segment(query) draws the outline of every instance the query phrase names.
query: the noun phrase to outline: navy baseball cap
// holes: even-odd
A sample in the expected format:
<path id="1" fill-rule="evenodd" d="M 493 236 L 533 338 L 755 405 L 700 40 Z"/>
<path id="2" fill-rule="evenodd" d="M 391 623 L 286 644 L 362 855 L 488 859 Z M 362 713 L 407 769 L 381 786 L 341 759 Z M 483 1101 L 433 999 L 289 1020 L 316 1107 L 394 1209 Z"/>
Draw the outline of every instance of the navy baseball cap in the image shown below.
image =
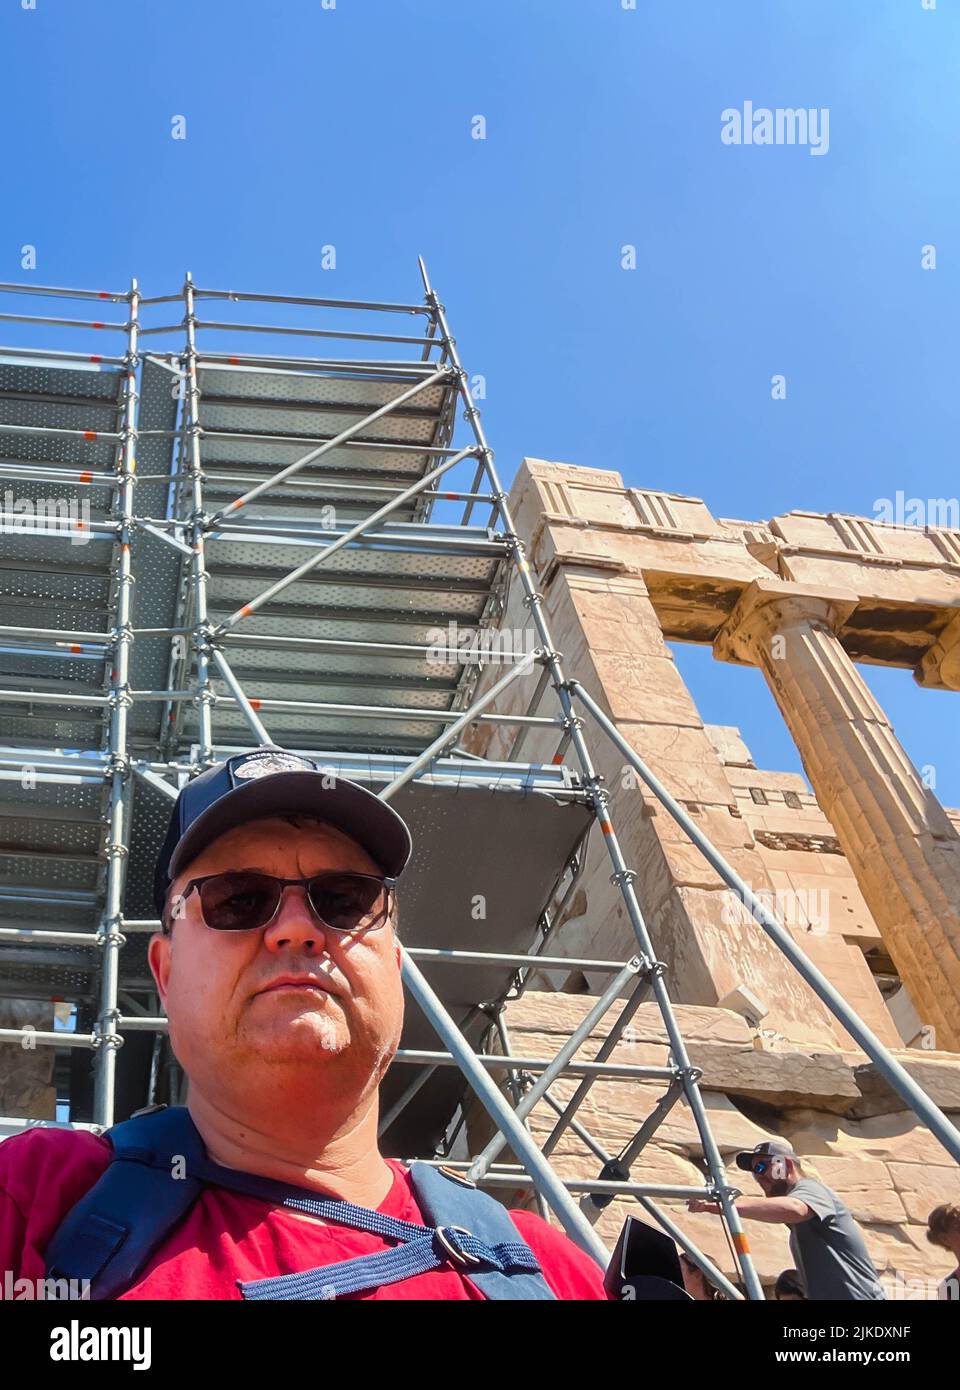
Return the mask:
<path id="1" fill-rule="evenodd" d="M 391 806 L 367 789 L 343 777 L 316 760 L 272 746 L 264 746 L 211 766 L 181 790 L 172 812 L 166 837 L 158 859 L 154 882 L 154 897 L 158 915 L 162 914 L 169 886 L 178 873 L 221 834 L 250 820 L 278 814 L 306 813 L 318 816 L 358 842 L 388 877 L 399 877 L 413 849 L 409 827 Z"/>
<path id="2" fill-rule="evenodd" d="M 752 1171 L 753 1163 L 758 1159 L 780 1157 L 797 1159 L 797 1156 L 789 1144 L 778 1140 L 770 1140 L 759 1143 L 752 1151 L 739 1152 L 736 1156 L 736 1166 L 745 1171 Z"/>

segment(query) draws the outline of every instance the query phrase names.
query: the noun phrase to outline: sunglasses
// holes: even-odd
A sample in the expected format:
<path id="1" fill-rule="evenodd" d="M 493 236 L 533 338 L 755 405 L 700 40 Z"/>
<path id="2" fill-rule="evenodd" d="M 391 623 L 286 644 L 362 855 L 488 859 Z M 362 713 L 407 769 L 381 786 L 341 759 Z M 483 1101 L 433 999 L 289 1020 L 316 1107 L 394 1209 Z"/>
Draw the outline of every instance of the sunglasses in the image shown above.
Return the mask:
<path id="1" fill-rule="evenodd" d="M 208 927 L 220 931 L 255 930 L 269 925 L 278 914 L 284 891 L 289 886 L 304 887 L 312 911 L 324 926 L 339 932 L 376 929 L 385 922 L 389 911 L 389 895 L 397 879 L 351 872 L 325 871 L 307 878 L 284 878 L 256 871 L 238 870 L 191 879 L 178 899 L 182 904 L 194 889 L 198 892 L 203 920 Z"/>

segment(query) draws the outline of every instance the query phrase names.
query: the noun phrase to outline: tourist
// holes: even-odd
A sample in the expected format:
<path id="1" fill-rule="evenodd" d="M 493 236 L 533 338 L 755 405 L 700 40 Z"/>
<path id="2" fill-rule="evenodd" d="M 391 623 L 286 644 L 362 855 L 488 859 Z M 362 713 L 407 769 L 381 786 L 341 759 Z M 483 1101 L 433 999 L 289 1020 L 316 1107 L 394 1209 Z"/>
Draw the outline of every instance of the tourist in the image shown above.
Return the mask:
<path id="1" fill-rule="evenodd" d="M 760 1142 L 754 1150 L 737 1154 L 737 1167 L 752 1173 L 764 1195 L 760 1198 L 740 1197 L 734 1204 L 739 1215 L 744 1219 L 786 1224 L 790 1230 L 790 1247 L 807 1299 L 819 1301 L 852 1300 L 875 1301 L 885 1298 L 862 1235 L 847 1208 L 836 1194 L 824 1184 L 803 1174 L 800 1160 L 789 1145 L 778 1139 Z M 689 1202 L 689 1211 L 720 1213 L 721 1209 L 716 1202 L 694 1199 Z"/>

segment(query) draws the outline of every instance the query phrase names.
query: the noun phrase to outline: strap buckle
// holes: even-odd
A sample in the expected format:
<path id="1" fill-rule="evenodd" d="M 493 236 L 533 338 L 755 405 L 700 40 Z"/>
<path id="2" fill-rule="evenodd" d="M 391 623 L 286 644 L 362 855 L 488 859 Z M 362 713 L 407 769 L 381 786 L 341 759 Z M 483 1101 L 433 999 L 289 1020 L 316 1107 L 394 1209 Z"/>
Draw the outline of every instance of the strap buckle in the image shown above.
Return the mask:
<path id="1" fill-rule="evenodd" d="M 472 1232 L 465 1228 L 458 1226 L 440 1226 L 435 1229 L 435 1234 L 441 1245 L 455 1263 L 462 1266 L 474 1266 L 483 1263 L 481 1259 L 465 1250 L 456 1235 L 472 1236 Z"/>

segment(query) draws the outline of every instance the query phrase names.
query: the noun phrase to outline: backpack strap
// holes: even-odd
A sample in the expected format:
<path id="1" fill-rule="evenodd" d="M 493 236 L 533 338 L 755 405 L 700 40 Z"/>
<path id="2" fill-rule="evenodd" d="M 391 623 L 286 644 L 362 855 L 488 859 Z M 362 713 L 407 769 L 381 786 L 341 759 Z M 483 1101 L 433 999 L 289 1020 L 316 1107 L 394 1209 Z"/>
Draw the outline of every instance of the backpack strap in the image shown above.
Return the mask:
<path id="1" fill-rule="evenodd" d="M 303 1189 L 207 1163 L 198 1172 L 205 1180 L 233 1190 L 244 1191 L 353 1229 L 373 1233 L 396 1243 L 392 1248 L 290 1274 L 236 1283 L 243 1299 L 253 1301 L 308 1301 L 336 1299 L 390 1285 L 448 1265 L 473 1282 L 488 1299 L 553 1299 L 555 1295 L 543 1278 L 535 1254 L 522 1239 L 505 1209 L 452 1171 L 446 1178 L 429 1164 L 410 1165 L 415 1194 L 426 1224 L 411 1222 Z M 468 1217 L 470 1228 L 459 1223 Z"/>
<path id="2" fill-rule="evenodd" d="M 47 1278 L 89 1281 L 92 1300 L 112 1299 L 131 1285 L 171 1230 L 187 1215 L 200 1193 L 202 1182 L 188 1174 L 191 1167 L 205 1158 L 203 1143 L 185 1107 L 165 1107 L 138 1114 L 104 1132 L 113 1149 L 109 1167 L 69 1212 L 46 1247 Z M 178 1176 L 171 1171 L 171 1158 L 184 1159 L 184 1176 Z"/>
<path id="3" fill-rule="evenodd" d="M 467 1230 L 490 1248 L 524 1242 L 507 1209 L 491 1195 L 481 1191 L 459 1173 L 424 1162 L 413 1162 L 410 1171 L 418 1203 L 428 1224 L 441 1228 L 457 1227 Z M 534 1259 L 535 1270 L 506 1272 L 498 1269 L 464 1269 L 464 1273 L 489 1300 L 554 1300 L 556 1297 Z"/>

